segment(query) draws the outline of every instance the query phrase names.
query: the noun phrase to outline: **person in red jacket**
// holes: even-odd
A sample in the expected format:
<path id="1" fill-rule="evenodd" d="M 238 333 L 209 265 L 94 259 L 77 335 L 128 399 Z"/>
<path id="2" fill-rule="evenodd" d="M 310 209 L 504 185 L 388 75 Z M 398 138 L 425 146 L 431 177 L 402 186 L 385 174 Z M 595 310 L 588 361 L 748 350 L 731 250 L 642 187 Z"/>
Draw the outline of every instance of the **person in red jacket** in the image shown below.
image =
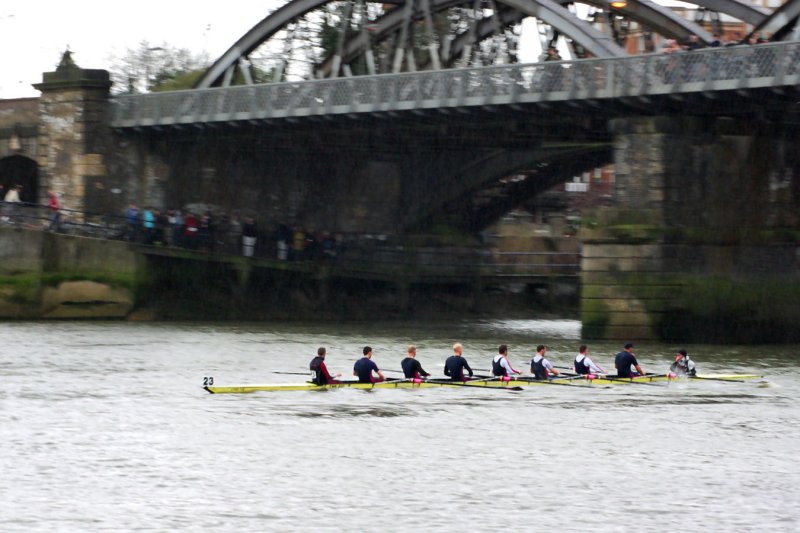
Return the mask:
<path id="1" fill-rule="evenodd" d="M 320 347 L 318 349 L 317 356 L 310 362 L 310 369 L 312 372 L 312 382 L 318 385 L 336 384 L 341 382 L 333 378 L 340 377 L 340 373 L 333 375 L 330 374 L 326 366 L 324 361 L 326 354 L 326 348 Z"/>

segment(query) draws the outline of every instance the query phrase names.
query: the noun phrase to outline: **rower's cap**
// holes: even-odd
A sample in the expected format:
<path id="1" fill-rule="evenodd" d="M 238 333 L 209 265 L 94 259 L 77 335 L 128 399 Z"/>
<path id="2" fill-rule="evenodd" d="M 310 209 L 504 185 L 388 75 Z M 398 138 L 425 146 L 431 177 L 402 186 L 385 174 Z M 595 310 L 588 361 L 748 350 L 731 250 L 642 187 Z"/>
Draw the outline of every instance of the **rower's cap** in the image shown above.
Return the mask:
<path id="1" fill-rule="evenodd" d="M 684 349 L 680 349 L 675 353 L 677 353 L 683 356 L 687 356 L 687 351 Z"/>
<path id="2" fill-rule="evenodd" d="M 633 348 L 633 344 L 631 343 L 627 343 L 624 345 L 624 349 L 628 349 Z"/>

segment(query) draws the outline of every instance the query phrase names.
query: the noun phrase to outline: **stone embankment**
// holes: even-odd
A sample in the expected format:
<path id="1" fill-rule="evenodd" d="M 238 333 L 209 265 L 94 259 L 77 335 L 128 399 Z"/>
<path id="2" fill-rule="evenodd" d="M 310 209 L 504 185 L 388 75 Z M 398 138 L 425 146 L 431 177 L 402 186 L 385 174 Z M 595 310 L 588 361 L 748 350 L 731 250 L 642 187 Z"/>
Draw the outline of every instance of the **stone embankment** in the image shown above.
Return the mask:
<path id="1" fill-rule="evenodd" d="M 12 319 L 67 318 L 126 318 L 135 307 L 137 290 L 137 256 L 126 243 L 73 236 L 58 235 L 41 231 L 12 227 L 0 228 L 0 318 Z"/>

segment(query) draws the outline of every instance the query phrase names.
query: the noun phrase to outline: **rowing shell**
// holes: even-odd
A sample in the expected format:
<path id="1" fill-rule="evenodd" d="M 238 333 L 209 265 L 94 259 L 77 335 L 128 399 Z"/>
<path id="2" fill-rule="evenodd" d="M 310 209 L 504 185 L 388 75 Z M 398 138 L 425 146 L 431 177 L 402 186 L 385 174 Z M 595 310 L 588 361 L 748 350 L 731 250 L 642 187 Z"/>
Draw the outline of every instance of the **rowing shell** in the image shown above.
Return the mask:
<path id="1" fill-rule="evenodd" d="M 343 388 L 366 389 L 410 389 L 448 387 L 503 388 L 556 385 L 583 387 L 617 385 L 624 385 L 630 383 L 650 383 L 667 382 L 675 380 L 695 380 L 738 381 L 758 379 L 763 376 L 747 374 L 711 374 L 693 377 L 678 377 L 667 375 L 640 376 L 632 378 L 611 378 L 597 377 L 590 379 L 581 377 L 542 381 L 515 379 L 509 381 L 491 380 L 484 380 L 461 382 L 455 382 L 443 380 L 428 380 L 416 382 L 403 380 L 389 381 L 374 383 L 361 383 L 352 381 L 335 384 L 317 385 L 310 383 L 251 384 L 223 386 L 213 384 L 213 378 L 204 378 L 204 387 L 209 393 L 216 394 L 230 393 L 239 394 L 266 391 L 299 391 L 322 390 Z"/>

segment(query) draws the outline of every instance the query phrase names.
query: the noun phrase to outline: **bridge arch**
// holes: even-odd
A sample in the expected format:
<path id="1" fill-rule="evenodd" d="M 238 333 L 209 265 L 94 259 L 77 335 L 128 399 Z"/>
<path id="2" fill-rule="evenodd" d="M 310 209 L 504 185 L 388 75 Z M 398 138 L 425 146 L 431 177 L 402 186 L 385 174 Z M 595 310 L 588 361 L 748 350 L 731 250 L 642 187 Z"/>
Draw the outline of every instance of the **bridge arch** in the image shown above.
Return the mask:
<path id="1" fill-rule="evenodd" d="M 443 58 L 445 64 L 453 64 L 455 55 L 464 51 L 471 43 L 484 40 L 526 17 L 535 17 L 571 39 L 597 58 L 623 56 L 624 52 L 611 38 L 569 12 L 565 7 L 569 0 L 495 0 L 489 4 L 494 7 L 494 15 L 476 22 L 476 28 L 470 31 L 468 36 L 456 36 L 450 53 Z M 263 44 L 308 14 L 335 2 L 331 0 L 292 0 L 263 19 L 239 39 L 219 58 L 213 63 L 198 82 L 196 88 L 230 85 L 236 67 L 243 70 L 245 79 L 251 82 L 247 65 L 249 56 Z M 404 3 L 387 2 L 397 6 L 370 23 L 371 32 L 361 31 L 347 40 L 341 59 L 326 58 L 320 71 L 325 76 L 336 76 L 339 64 L 348 64 L 367 50 L 371 42 L 383 42 L 405 25 L 409 16 L 413 20 L 421 20 L 431 13 L 440 13 L 451 8 L 463 6 L 469 8 L 472 4 L 464 0 L 422 0 L 418 2 L 404 7 Z M 703 28 L 694 22 L 683 19 L 670 10 L 650 0 L 639 0 L 615 11 L 664 36 L 678 38 L 691 34 L 698 35 L 703 42 L 710 42 L 712 38 Z M 767 11 L 752 6 L 740 0 L 698 0 L 695 4 L 732 16 L 754 26 L 762 24 L 768 16 Z M 582 0 L 581 3 L 607 9 L 606 0 Z"/>
<path id="2" fill-rule="evenodd" d="M 294 0 L 281 7 L 261 21 L 243 36 L 211 66 L 197 83 L 196 88 L 206 88 L 214 86 L 224 85 L 230 80 L 234 68 L 263 43 L 293 22 L 310 12 L 331 2 L 331 0 Z M 552 0 L 497 0 L 498 4 L 504 5 L 544 21 L 573 39 L 597 57 L 616 57 L 626 54 L 609 36 L 605 35 L 585 21 L 576 18 L 559 4 Z M 381 34 L 385 32 L 385 27 L 397 27 L 403 22 L 404 14 L 402 9 L 393 9 L 376 22 L 376 33 Z M 464 0 L 444 0 L 437 2 L 431 2 L 433 11 L 438 11 L 464 4 Z M 422 16 L 421 9 L 417 18 Z"/>
<path id="3" fill-rule="evenodd" d="M 664 36 L 679 39 L 695 33 L 704 43 L 710 43 L 714 38 L 703 28 L 694 22 L 683 19 L 671 10 L 648 0 L 638 0 L 623 8 L 615 10 Z M 402 13 L 398 10 L 393 10 L 377 21 L 371 36 L 360 34 L 349 40 L 345 46 L 342 62 L 347 63 L 354 61 L 356 57 L 364 53 L 369 45 L 369 40 L 380 41 L 397 30 L 403 22 Z M 512 8 L 507 8 L 479 21 L 475 31 L 477 42 L 493 36 L 497 27 L 507 28 L 532 15 L 528 12 Z M 441 60 L 444 65 L 452 65 L 461 54 L 466 44 L 472 37 L 466 31 L 454 38 L 450 48 L 450 53 Z M 432 0 L 431 10 L 440 10 L 449 8 L 459 4 L 459 0 Z M 604 0 L 581 0 L 585 4 L 601 8 L 608 5 Z M 328 76 L 332 67 L 332 58 L 328 58 L 319 69 Z M 420 10 L 414 14 L 414 18 L 421 18 L 424 14 Z M 558 4 L 567 5 L 570 0 L 557 0 Z"/>

